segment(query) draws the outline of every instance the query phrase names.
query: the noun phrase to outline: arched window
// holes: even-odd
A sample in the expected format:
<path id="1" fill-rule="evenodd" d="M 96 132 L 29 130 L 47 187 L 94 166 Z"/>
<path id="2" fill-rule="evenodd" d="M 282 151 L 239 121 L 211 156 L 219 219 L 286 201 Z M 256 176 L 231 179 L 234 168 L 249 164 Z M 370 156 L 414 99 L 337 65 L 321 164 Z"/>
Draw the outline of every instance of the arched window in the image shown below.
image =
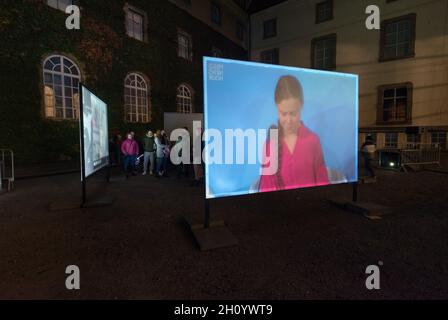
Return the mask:
<path id="1" fill-rule="evenodd" d="M 186 85 L 180 85 L 177 90 L 177 112 L 182 113 L 191 113 L 193 112 L 192 99 L 192 94 L 190 88 Z"/>
<path id="2" fill-rule="evenodd" d="M 62 119 L 79 119 L 79 97 L 78 86 L 81 79 L 81 75 L 79 69 L 75 63 L 67 57 L 59 55 L 52 55 L 43 62 L 44 99 L 45 109 L 45 115 L 47 118 Z"/>
<path id="3" fill-rule="evenodd" d="M 125 82 L 125 109 L 126 121 L 131 122 L 136 122 L 145 123 L 149 122 L 149 87 L 147 82 L 144 77 L 136 73 L 131 73 L 126 76 Z"/>

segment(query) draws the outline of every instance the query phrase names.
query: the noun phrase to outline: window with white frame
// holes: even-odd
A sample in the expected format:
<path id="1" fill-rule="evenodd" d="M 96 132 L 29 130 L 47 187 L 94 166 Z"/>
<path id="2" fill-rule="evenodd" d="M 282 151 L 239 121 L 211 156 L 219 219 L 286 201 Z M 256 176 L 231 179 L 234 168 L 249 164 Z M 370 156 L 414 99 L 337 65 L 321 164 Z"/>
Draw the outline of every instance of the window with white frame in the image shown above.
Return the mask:
<path id="1" fill-rule="evenodd" d="M 431 135 L 431 143 L 434 144 L 438 144 L 441 150 L 447 150 L 447 132 L 445 131 L 439 131 L 435 132 L 432 132 Z"/>
<path id="2" fill-rule="evenodd" d="M 398 133 L 396 132 L 389 132 L 385 134 L 385 147 L 388 148 L 397 148 L 398 146 Z"/>
<path id="3" fill-rule="evenodd" d="M 406 137 L 407 139 L 407 144 L 406 148 L 411 149 L 418 149 L 421 142 L 421 134 L 417 133 L 407 133 Z"/>
<path id="4" fill-rule="evenodd" d="M 412 108 L 412 101 L 413 87 L 412 83 L 404 83 L 404 84 L 380 86 L 379 89 L 379 96 L 380 100 L 377 112 L 377 123 L 391 123 L 396 122 L 409 123 L 411 122 Z"/>
<path id="5" fill-rule="evenodd" d="M 328 35 L 313 39 L 312 44 L 311 64 L 313 69 L 330 70 L 334 70 L 336 67 L 336 43 L 337 39 L 336 34 Z"/>
<path id="6" fill-rule="evenodd" d="M 46 118 L 61 119 L 79 119 L 79 83 L 81 80 L 81 75 L 79 69 L 75 63 L 67 57 L 60 55 L 52 55 L 45 59 L 43 63 L 43 82 L 45 113 Z"/>
<path id="7" fill-rule="evenodd" d="M 381 27 L 381 41 L 380 45 L 381 49 L 380 61 L 385 61 L 413 57 L 415 54 L 415 46 L 416 14 L 410 14 L 408 15 L 383 21 Z"/>
<path id="8" fill-rule="evenodd" d="M 192 99 L 192 95 L 191 91 L 187 85 L 180 85 L 177 90 L 177 112 L 182 113 L 191 113 L 193 112 Z"/>
<path id="9" fill-rule="evenodd" d="M 192 40 L 190 35 L 184 32 L 180 31 L 178 33 L 178 56 L 190 61 L 192 60 L 193 53 L 192 44 Z"/>
<path id="10" fill-rule="evenodd" d="M 139 123 L 145 123 L 149 122 L 149 104 L 150 90 L 147 82 L 144 77 L 136 73 L 131 73 L 126 76 L 125 82 L 125 93 L 124 97 L 125 103 L 125 115 L 126 121 L 130 122 Z"/>
<path id="11" fill-rule="evenodd" d="M 142 11 L 136 8 L 127 5 L 125 6 L 126 20 L 126 32 L 128 36 L 140 41 L 144 41 L 145 33 L 145 24 L 146 14 Z"/>
<path id="12" fill-rule="evenodd" d="M 71 0 L 47 0 L 47 5 L 56 9 L 58 9 L 64 12 L 66 11 L 67 6 L 73 5 L 73 1 Z"/>

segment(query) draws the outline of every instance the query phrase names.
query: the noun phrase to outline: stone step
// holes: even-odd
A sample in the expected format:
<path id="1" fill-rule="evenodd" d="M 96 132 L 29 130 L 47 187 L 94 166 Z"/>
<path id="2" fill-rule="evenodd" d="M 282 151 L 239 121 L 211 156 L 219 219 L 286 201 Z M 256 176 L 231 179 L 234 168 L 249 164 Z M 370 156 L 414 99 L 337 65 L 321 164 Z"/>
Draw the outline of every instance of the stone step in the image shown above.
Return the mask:
<path id="1" fill-rule="evenodd" d="M 363 215 L 367 218 L 373 220 L 379 220 L 383 218 L 381 217 L 390 213 L 390 209 L 382 205 L 376 203 L 359 201 L 358 202 L 348 201 L 345 199 L 336 198 L 334 199 L 329 199 L 328 202 L 344 210 Z"/>

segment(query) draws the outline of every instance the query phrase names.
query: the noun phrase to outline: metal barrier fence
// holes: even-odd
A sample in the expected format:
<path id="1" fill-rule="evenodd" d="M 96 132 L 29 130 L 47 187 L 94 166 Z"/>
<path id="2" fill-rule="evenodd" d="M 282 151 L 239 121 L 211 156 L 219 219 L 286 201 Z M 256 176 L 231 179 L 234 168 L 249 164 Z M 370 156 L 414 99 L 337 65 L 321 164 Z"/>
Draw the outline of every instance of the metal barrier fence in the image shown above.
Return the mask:
<path id="1" fill-rule="evenodd" d="M 433 164 L 440 164 L 440 156 L 441 152 L 440 145 L 436 143 L 432 144 L 414 143 L 410 144 L 406 144 L 406 148 L 400 150 L 401 158 L 401 164 L 404 165 Z"/>
<path id="2" fill-rule="evenodd" d="M 14 155 L 13 151 L 9 149 L 0 149 L 0 191 L 3 191 L 3 185 L 6 181 L 6 190 L 10 191 L 12 190 L 15 178 Z"/>

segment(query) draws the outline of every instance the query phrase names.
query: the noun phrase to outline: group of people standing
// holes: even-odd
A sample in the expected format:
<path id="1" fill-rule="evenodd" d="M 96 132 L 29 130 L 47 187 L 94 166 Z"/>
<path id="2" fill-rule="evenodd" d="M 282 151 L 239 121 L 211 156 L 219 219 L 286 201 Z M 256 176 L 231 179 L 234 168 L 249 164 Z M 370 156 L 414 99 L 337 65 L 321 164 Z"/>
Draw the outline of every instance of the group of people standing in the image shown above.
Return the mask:
<path id="1" fill-rule="evenodd" d="M 150 175 L 158 178 L 163 177 L 167 177 L 167 171 L 170 160 L 171 143 L 166 133 L 163 129 L 155 132 L 150 128 L 142 139 L 137 139 L 133 131 L 128 132 L 124 140 L 122 140 L 120 134 L 116 135 L 111 141 L 110 147 L 111 163 L 118 165 L 122 165 L 127 178 L 138 174 L 138 168 L 137 164 L 143 164 L 141 171 L 142 176 Z M 194 178 L 192 185 L 199 186 L 203 178 L 203 171 L 198 168 L 193 168 Z M 179 179 L 182 175 L 189 176 L 189 167 L 183 163 L 178 165 L 176 169 L 177 176 Z M 173 144 L 181 142 L 180 138 Z"/>

